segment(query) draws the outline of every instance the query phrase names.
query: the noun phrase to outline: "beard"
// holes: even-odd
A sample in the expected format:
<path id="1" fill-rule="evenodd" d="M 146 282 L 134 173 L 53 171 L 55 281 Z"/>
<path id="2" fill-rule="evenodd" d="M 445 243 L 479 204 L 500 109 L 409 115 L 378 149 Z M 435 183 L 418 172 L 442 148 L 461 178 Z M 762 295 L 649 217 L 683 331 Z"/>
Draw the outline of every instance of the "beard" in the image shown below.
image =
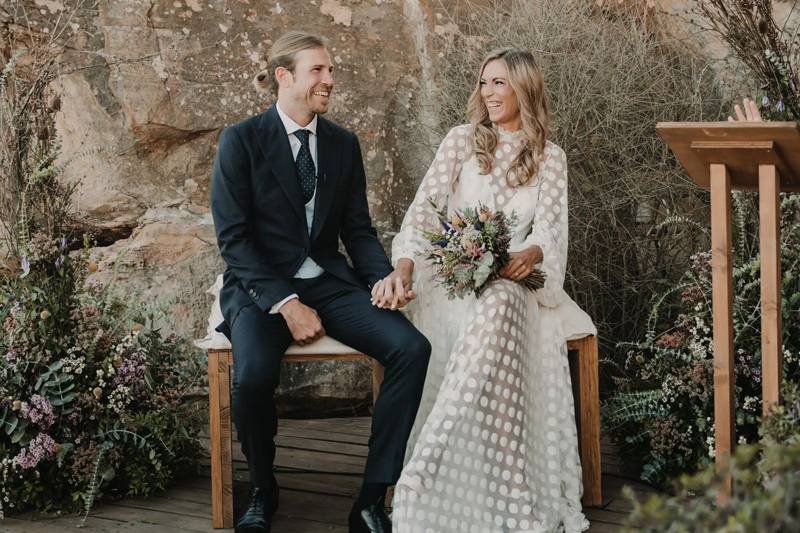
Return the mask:
<path id="1" fill-rule="evenodd" d="M 331 89 L 317 86 L 312 88 L 306 93 L 304 102 L 311 111 L 318 114 L 323 114 L 327 112 L 330 104 L 330 99 Z M 323 91 L 328 92 L 329 96 L 326 98 L 314 95 L 316 91 Z"/>

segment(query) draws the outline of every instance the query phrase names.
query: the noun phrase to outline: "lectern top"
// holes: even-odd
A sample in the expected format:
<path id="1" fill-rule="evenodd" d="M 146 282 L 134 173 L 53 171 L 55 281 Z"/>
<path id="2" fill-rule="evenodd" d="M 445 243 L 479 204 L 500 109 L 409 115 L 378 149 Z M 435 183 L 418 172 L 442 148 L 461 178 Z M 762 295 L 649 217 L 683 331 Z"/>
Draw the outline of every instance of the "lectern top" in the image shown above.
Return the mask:
<path id="1" fill-rule="evenodd" d="M 758 165 L 776 165 L 780 178 L 782 191 L 800 191 L 800 128 L 796 122 L 663 122 L 657 124 L 656 129 L 673 151 L 692 179 L 702 188 L 709 188 L 709 164 L 722 163 L 727 166 L 731 179 L 731 185 L 733 189 L 758 190 Z"/>

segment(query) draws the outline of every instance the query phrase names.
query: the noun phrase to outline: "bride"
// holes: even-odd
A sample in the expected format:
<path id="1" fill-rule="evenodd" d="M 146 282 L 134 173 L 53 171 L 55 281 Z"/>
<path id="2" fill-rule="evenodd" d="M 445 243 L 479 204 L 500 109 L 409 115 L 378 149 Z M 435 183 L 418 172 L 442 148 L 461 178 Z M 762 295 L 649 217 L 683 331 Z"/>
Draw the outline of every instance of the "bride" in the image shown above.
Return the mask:
<path id="1" fill-rule="evenodd" d="M 433 348 L 423 398 L 406 453 L 406 463 L 395 489 L 392 520 L 395 532 L 507 532 L 584 531 L 589 525 L 581 510 L 582 481 L 562 309 L 593 325 L 563 290 L 567 256 L 567 163 L 564 151 L 547 139 L 548 113 L 542 75 L 531 53 L 515 49 L 503 49 L 490 53 L 481 66 L 478 83 L 468 102 L 468 124 L 454 127 L 443 140 L 392 245 L 393 262 L 403 285 L 380 281 L 372 290 L 374 305 L 397 309 L 418 295 L 408 312 L 417 327 L 430 339 Z M 518 216 L 512 228 L 511 261 L 479 297 L 450 300 L 432 278 L 432 268 L 424 262 L 426 243 L 421 231 L 437 229 L 439 223 L 428 198 L 452 211 L 482 205 Z M 546 286 L 532 293 L 518 283 L 536 267 L 546 272 Z"/>

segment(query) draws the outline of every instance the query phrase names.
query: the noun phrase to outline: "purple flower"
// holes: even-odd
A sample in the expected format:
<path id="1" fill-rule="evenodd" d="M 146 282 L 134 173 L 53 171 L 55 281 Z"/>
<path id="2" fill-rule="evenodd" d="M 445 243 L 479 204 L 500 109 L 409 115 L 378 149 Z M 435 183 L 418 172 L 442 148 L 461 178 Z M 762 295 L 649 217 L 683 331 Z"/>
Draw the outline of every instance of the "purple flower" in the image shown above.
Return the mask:
<path id="1" fill-rule="evenodd" d="M 57 446 L 54 440 L 48 435 L 44 433 L 39 433 L 36 437 L 29 442 L 27 447 L 23 447 L 18 454 L 14 457 L 13 462 L 17 464 L 24 469 L 34 468 L 43 460 L 51 458 L 57 450 Z"/>
<path id="2" fill-rule="evenodd" d="M 146 369 L 144 354 L 140 352 L 136 352 L 123 362 L 117 371 L 113 381 L 115 386 L 132 384 L 141 380 L 144 376 Z"/>
<path id="3" fill-rule="evenodd" d="M 778 101 L 775 107 L 776 111 L 781 112 L 782 112 L 785 110 L 785 106 L 782 100 L 782 99 Z"/>
<path id="4" fill-rule="evenodd" d="M 762 101 L 761 103 L 763 107 L 768 107 L 770 102 L 770 101 L 767 95 L 765 95 L 762 97 Z"/>
<path id="5" fill-rule="evenodd" d="M 63 266 L 65 259 L 63 255 L 61 255 L 56 259 L 55 263 L 55 267 L 58 269 L 59 269 Z"/>
<path id="6" fill-rule="evenodd" d="M 46 398 L 38 394 L 34 394 L 31 398 L 31 405 L 23 401 L 20 411 L 21 415 L 40 427 L 42 430 L 46 430 L 55 422 L 55 418 L 52 405 Z"/>
<path id="7" fill-rule="evenodd" d="M 67 242 L 66 237 L 61 237 L 59 240 L 59 246 L 61 250 L 64 250 L 66 248 L 67 244 Z"/>
<path id="8" fill-rule="evenodd" d="M 28 275 L 30 271 L 30 264 L 29 260 L 27 256 L 23 256 L 21 260 L 21 267 L 23 271 L 23 273 L 21 277 L 24 277 Z"/>

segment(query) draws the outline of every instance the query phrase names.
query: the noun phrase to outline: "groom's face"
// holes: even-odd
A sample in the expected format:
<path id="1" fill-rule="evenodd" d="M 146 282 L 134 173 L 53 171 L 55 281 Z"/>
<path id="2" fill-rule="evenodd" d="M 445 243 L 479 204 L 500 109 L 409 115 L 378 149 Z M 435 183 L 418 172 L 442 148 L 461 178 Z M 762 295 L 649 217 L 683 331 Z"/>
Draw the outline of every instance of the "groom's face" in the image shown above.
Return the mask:
<path id="1" fill-rule="evenodd" d="M 327 112 L 334 84 L 333 73 L 334 68 L 327 50 L 323 48 L 301 50 L 295 56 L 295 70 L 288 78 L 287 82 L 282 89 L 286 90 L 287 96 L 298 109 L 307 112 L 322 114 Z"/>

